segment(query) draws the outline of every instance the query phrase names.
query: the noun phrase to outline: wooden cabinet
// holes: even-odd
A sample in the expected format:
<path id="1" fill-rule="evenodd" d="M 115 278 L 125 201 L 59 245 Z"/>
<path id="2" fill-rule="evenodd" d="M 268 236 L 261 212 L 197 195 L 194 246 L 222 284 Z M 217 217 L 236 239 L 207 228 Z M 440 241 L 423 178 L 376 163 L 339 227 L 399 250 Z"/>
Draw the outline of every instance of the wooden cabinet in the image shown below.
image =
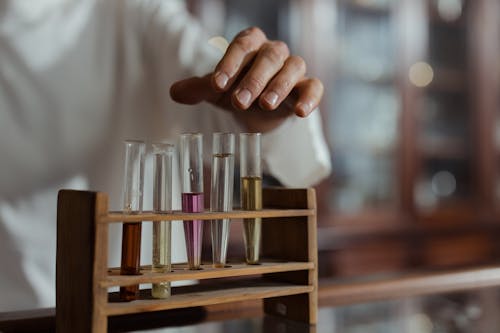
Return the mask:
<path id="1" fill-rule="evenodd" d="M 373 272 L 390 270 L 395 271 L 419 268 L 437 268 L 495 262 L 498 252 L 492 234 L 498 233 L 499 225 L 492 193 L 495 189 L 495 153 L 492 147 L 494 121 L 491 115 L 498 107 L 498 55 L 498 42 L 490 40 L 498 39 L 498 4 L 494 1 L 415 1 L 409 0 L 384 2 L 384 12 L 380 8 L 380 1 L 346 1 L 338 1 L 340 7 L 346 7 L 345 15 L 358 15 L 373 7 L 369 12 L 377 17 L 371 29 L 375 41 L 382 26 L 391 25 L 393 33 L 385 33 L 386 38 L 395 40 L 394 49 L 387 57 L 393 56 L 396 76 L 390 87 L 396 91 L 396 121 L 390 126 L 378 126 L 380 133 L 395 132 L 393 144 L 396 148 L 392 160 L 386 160 L 385 172 L 392 171 L 389 181 L 385 181 L 384 173 L 371 166 L 369 176 L 363 173 L 356 180 L 367 177 L 373 182 L 383 182 L 386 192 L 394 188 L 396 195 L 391 207 L 384 203 L 369 207 L 370 211 L 383 211 L 392 217 L 382 221 L 373 213 L 371 218 L 366 216 L 366 208 L 361 207 L 352 213 L 344 214 L 341 207 L 334 206 L 329 218 L 320 220 L 320 227 L 336 229 L 342 224 L 345 237 L 353 239 L 342 251 L 346 252 L 357 247 L 356 243 L 369 241 L 384 244 L 387 238 L 408 244 L 397 251 L 406 252 L 407 262 L 394 262 L 391 258 L 394 248 L 389 241 L 377 251 L 387 255 L 388 260 L 380 260 L 379 269 L 374 268 Z M 334 143 L 342 140 L 336 128 L 350 128 L 348 116 L 337 117 L 337 125 L 330 134 L 333 147 L 333 158 L 336 165 L 343 163 L 343 156 L 337 153 Z M 352 106 L 353 97 L 348 96 L 350 103 L 338 105 L 338 98 L 325 112 L 335 115 L 347 113 L 345 105 Z M 374 126 L 369 117 L 364 116 L 354 120 L 357 127 L 361 121 L 367 131 Z M 342 94 L 342 78 L 334 79 L 333 94 Z M 342 193 L 334 183 L 332 196 L 339 200 Z M 372 103 L 371 112 L 383 113 L 388 111 Z M 373 89 L 380 89 L 381 82 L 369 81 Z M 371 149 L 359 159 L 366 158 L 377 150 Z M 364 90 L 356 89 L 351 95 L 361 94 Z M 366 237 L 359 237 L 364 228 Z M 343 35 L 341 26 L 336 32 Z M 356 23 L 346 17 L 347 22 Z M 360 187 L 353 186 L 355 192 Z M 392 270 L 388 265 L 392 260 Z"/>
<path id="2" fill-rule="evenodd" d="M 283 39 L 290 44 L 292 52 L 302 55 L 308 63 L 308 74 L 320 77 L 327 88 L 322 107 L 325 132 L 331 148 L 334 170 L 331 178 L 318 186 L 319 269 L 321 276 L 361 275 L 419 269 L 450 267 L 496 262 L 500 250 L 493 237 L 500 232 L 500 217 L 497 207 L 500 197 L 499 157 L 500 119 L 499 104 L 500 4 L 495 0 L 284 0 L 249 5 L 244 1 L 191 1 L 202 7 L 210 7 L 213 2 L 226 11 L 217 18 L 221 32 L 231 39 L 233 34 L 249 25 L 261 26 L 273 38 Z M 214 21 L 202 15 L 205 22 Z M 255 13 L 267 13 L 261 17 Z"/>

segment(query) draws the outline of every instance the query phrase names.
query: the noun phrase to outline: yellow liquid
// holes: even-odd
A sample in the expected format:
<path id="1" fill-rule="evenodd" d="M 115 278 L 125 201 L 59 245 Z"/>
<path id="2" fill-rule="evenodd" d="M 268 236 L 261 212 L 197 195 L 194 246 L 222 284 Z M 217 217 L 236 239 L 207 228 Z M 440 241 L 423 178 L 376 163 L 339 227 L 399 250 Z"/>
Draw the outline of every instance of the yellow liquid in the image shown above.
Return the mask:
<path id="1" fill-rule="evenodd" d="M 164 221 L 159 223 L 153 223 L 153 243 L 152 266 L 152 272 L 166 273 L 171 271 L 171 221 Z M 153 298 L 166 298 L 170 296 L 171 290 L 170 282 L 163 282 L 159 283 L 154 283 L 151 290 Z"/>
<path id="2" fill-rule="evenodd" d="M 242 209 L 247 210 L 258 210 L 262 209 L 262 177 L 241 177 L 241 201 Z"/>
<path id="3" fill-rule="evenodd" d="M 244 236 L 246 255 L 246 262 L 249 264 L 258 264 L 260 251 L 261 227 L 261 218 L 248 218 L 243 220 Z M 258 210 L 262 209 L 262 178 L 258 177 L 241 177 L 241 205 L 243 210 Z"/>

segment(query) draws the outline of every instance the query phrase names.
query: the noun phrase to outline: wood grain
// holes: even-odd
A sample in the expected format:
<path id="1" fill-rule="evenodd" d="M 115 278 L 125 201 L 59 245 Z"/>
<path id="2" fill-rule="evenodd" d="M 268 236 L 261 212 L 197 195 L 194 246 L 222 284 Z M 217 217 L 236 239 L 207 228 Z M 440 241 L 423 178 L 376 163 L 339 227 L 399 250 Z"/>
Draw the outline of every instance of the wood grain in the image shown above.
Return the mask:
<path id="1" fill-rule="evenodd" d="M 108 264 L 108 226 L 94 222 L 95 234 L 95 241 L 94 246 L 96 255 L 94 259 L 93 274 L 93 297 L 92 318 L 92 332 L 97 333 L 103 333 L 107 332 L 108 321 L 103 309 L 106 306 L 108 297 L 108 289 L 97 283 L 107 276 Z M 98 221 L 98 217 L 106 213 L 108 209 L 108 197 L 103 193 L 97 193 L 96 196 L 95 217 L 94 221 Z"/>
<path id="2" fill-rule="evenodd" d="M 308 216 L 300 216 L 286 219 L 289 223 L 282 225 L 283 219 L 278 217 L 266 220 L 262 225 L 262 250 L 263 256 L 274 258 L 278 260 L 295 260 L 314 263 L 317 268 L 317 246 L 316 223 L 316 213 Z M 317 322 L 317 269 L 308 271 L 296 271 L 266 274 L 268 279 L 285 283 L 304 284 L 312 287 L 311 293 L 291 296 L 270 298 L 264 300 L 264 309 L 266 313 L 312 324 Z M 272 188 L 263 190 L 263 203 L 265 207 L 285 209 L 298 208 L 316 211 L 316 201 L 314 189 L 294 189 Z"/>
<path id="3" fill-rule="evenodd" d="M 452 271 L 444 272 L 422 273 L 416 274 L 412 276 L 397 277 L 374 281 L 337 283 L 325 280 L 321 282 L 320 295 L 321 305 L 337 306 L 342 305 L 400 298 L 414 296 L 472 290 L 500 285 L 500 267 L 483 267 L 485 268 Z"/>
<path id="4" fill-rule="evenodd" d="M 173 294 L 170 298 L 161 300 L 151 299 L 141 299 L 130 302 L 110 302 L 104 310 L 107 315 L 115 315 L 164 310 L 178 308 L 182 308 L 243 301 L 296 294 L 307 293 L 311 292 L 314 287 L 280 283 L 276 283 L 254 279 L 255 280 L 240 282 L 225 281 L 215 286 L 213 285 L 208 286 L 202 285 L 198 286 L 196 292 L 190 292 L 178 294 Z"/>
<path id="5" fill-rule="evenodd" d="M 211 212 L 207 211 L 202 213 L 188 213 L 177 211 L 170 213 L 160 213 L 146 212 L 134 214 L 125 214 L 121 212 L 113 211 L 99 217 L 99 223 L 115 223 L 122 222 L 126 223 L 130 222 L 151 221 L 158 222 L 162 221 L 183 220 L 191 220 L 195 219 L 202 220 L 223 219 L 227 218 L 236 219 L 263 217 L 261 218 L 282 217 L 309 216 L 316 213 L 310 209 L 265 209 L 258 211 L 250 211 L 236 210 L 229 212 Z"/>
<path id="6" fill-rule="evenodd" d="M 108 211 L 108 198 L 106 193 L 64 190 L 59 192 L 58 213 L 57 290 L 57 310 L 56 326 L 58 332 L 87 332 L 102 333 L 107 331 L 109 316 L 238 302 L 246 302 L 264 299 L 264 308 L 267 313 L 309 323 L 316 323 L 317 289 L 317 256 L 315 191 L 306 189 L 273 189 L 262 191 L 270 207 L 259 211 L 247 211 L 188 213 L 176 212 L 159 214 L 150 212 L 135 214 Z M 120 276 L 118 269 L 108 269 L 107 262 L 109 224 L 148 221 L 161 221 L 198 219 L 207 220 L 227 218 L 238 219 L 263 217 L 264 251 L 270 259 L 256 266 L 237 263 L 225 268 L 214 268 L 209 265 L 200 270 L 194 271 L 187 270 L 185 266 L 176 265 L 171 273 L 152 273 L 146 267 L 139 276 Z M 109 287 L 182 280 L 209 280 L 198 286 L 173 288 L 173 295 L 166 299 L 154 299 L 142 292 L 140 299 L 130 302 L 113 302 L 107 291 Z"/>
<path id="7" fill-rule="evenodd" d="M 59 192 L 58 199 L 57 226 L 57 249 L 56 278 L 56 331 L 62 333 L 67 332 L 82 333 L 91 331 L 92 327 L 93 303 L 93 275 L 95 255 L 93 244 L 95 244 L 95 231 L 94 224 L 96 205 L 96 192 L 64 190 Z"/>
<path id="8" fill-rule="evenodd" d="M 187 269 L 187 264 L 174 264 L 172 273 L 157 273 L 151 272 L 151 268 L 146 266 L 141 269 L 141 275 L 131 276 L 119 275 L 119 268 L 114 268 L 108 271 L 108 276 L 99 283 L 103 287 L 122 286 L 138 284 L 166 282 L 167 281 L 197 280 L 254 275 L 269 273 L 304 270 L 308 271 L 315 268 L 315 264 L 308 262 L 263 262 L 258 265 L 247 265 L 243 263 L 237 264 L 230 264 L 230 267 L 224 268 L 214 268 L 210 265 L 202 265 L 200 270 L 195 271 Z"/>

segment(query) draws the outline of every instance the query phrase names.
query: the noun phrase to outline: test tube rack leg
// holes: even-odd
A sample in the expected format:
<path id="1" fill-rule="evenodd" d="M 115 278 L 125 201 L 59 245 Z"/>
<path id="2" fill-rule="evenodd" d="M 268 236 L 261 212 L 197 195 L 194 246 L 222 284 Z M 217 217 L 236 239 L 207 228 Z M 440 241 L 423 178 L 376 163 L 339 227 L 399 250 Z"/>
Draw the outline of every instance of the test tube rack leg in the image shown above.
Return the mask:
<path id="1" fill-rule="evenodd" d="M 107 332 L 108 316 L 123 315 L 143 312 L 192 307 L 257 299 L 262 299 L 265 313 L 315 325 L 317 318 L 317 256 L 315 191 L 311 189 L 294 189 L 272 188 L 263 190 L 264 209 L 260 211 L 244 211 L 189 213 L 176 212 L 165 214 L 144 213 L 131 215 L 108 211 L 108 195 L 100 192 L 60 190 L 58 200 L 57 234 L 56 297 L 56 332 Z M 108 269 L 108 231 L 110 223 L 125 223 L 141 221 L 153 221 L 202 219 L 206 220 L 228 218 L 236 219 L 262 217 L 262 258 L 260 266 L 232 263 L 230 268 L 213 268 L 209 264 L 197 271 L 178 268 L 168 273 L 151 273 L 147 266 L 138 276 L 119 276 L 119 269 Z M 108 287 L 194 279 L 205 280 L 200 285 L 173 288 L 171 298 L 160 300 L 146 298 L 124 303 L 110 301 Z"/>

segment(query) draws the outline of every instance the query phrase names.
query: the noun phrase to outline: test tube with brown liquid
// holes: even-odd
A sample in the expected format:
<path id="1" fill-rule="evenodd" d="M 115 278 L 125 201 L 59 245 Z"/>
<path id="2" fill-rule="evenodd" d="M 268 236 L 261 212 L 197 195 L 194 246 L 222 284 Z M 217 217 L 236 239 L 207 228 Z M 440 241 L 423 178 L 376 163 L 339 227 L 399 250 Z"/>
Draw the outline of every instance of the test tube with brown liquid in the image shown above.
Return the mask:
<path id="1" fill-rule="evenodd" d="M 143 141 L 126 140 L 125 143 L 125 167 L 123 189 L 123 212 L 126 214 L 136 214 L 142 212 L 143 200 L 144 166 L 145 144 Z M 122 232 L 122 245 L 121 264 L 120 275 L 140 275 L 140 269 L 141 228 L 141 222 L 134 222 L 132 223 L 123 223 Z M 130 286 L 124 286 L 120 287 L 120 299 L 124 301 L 136 300 L 139 289 L 139 285 L 132 285 Z"/>

